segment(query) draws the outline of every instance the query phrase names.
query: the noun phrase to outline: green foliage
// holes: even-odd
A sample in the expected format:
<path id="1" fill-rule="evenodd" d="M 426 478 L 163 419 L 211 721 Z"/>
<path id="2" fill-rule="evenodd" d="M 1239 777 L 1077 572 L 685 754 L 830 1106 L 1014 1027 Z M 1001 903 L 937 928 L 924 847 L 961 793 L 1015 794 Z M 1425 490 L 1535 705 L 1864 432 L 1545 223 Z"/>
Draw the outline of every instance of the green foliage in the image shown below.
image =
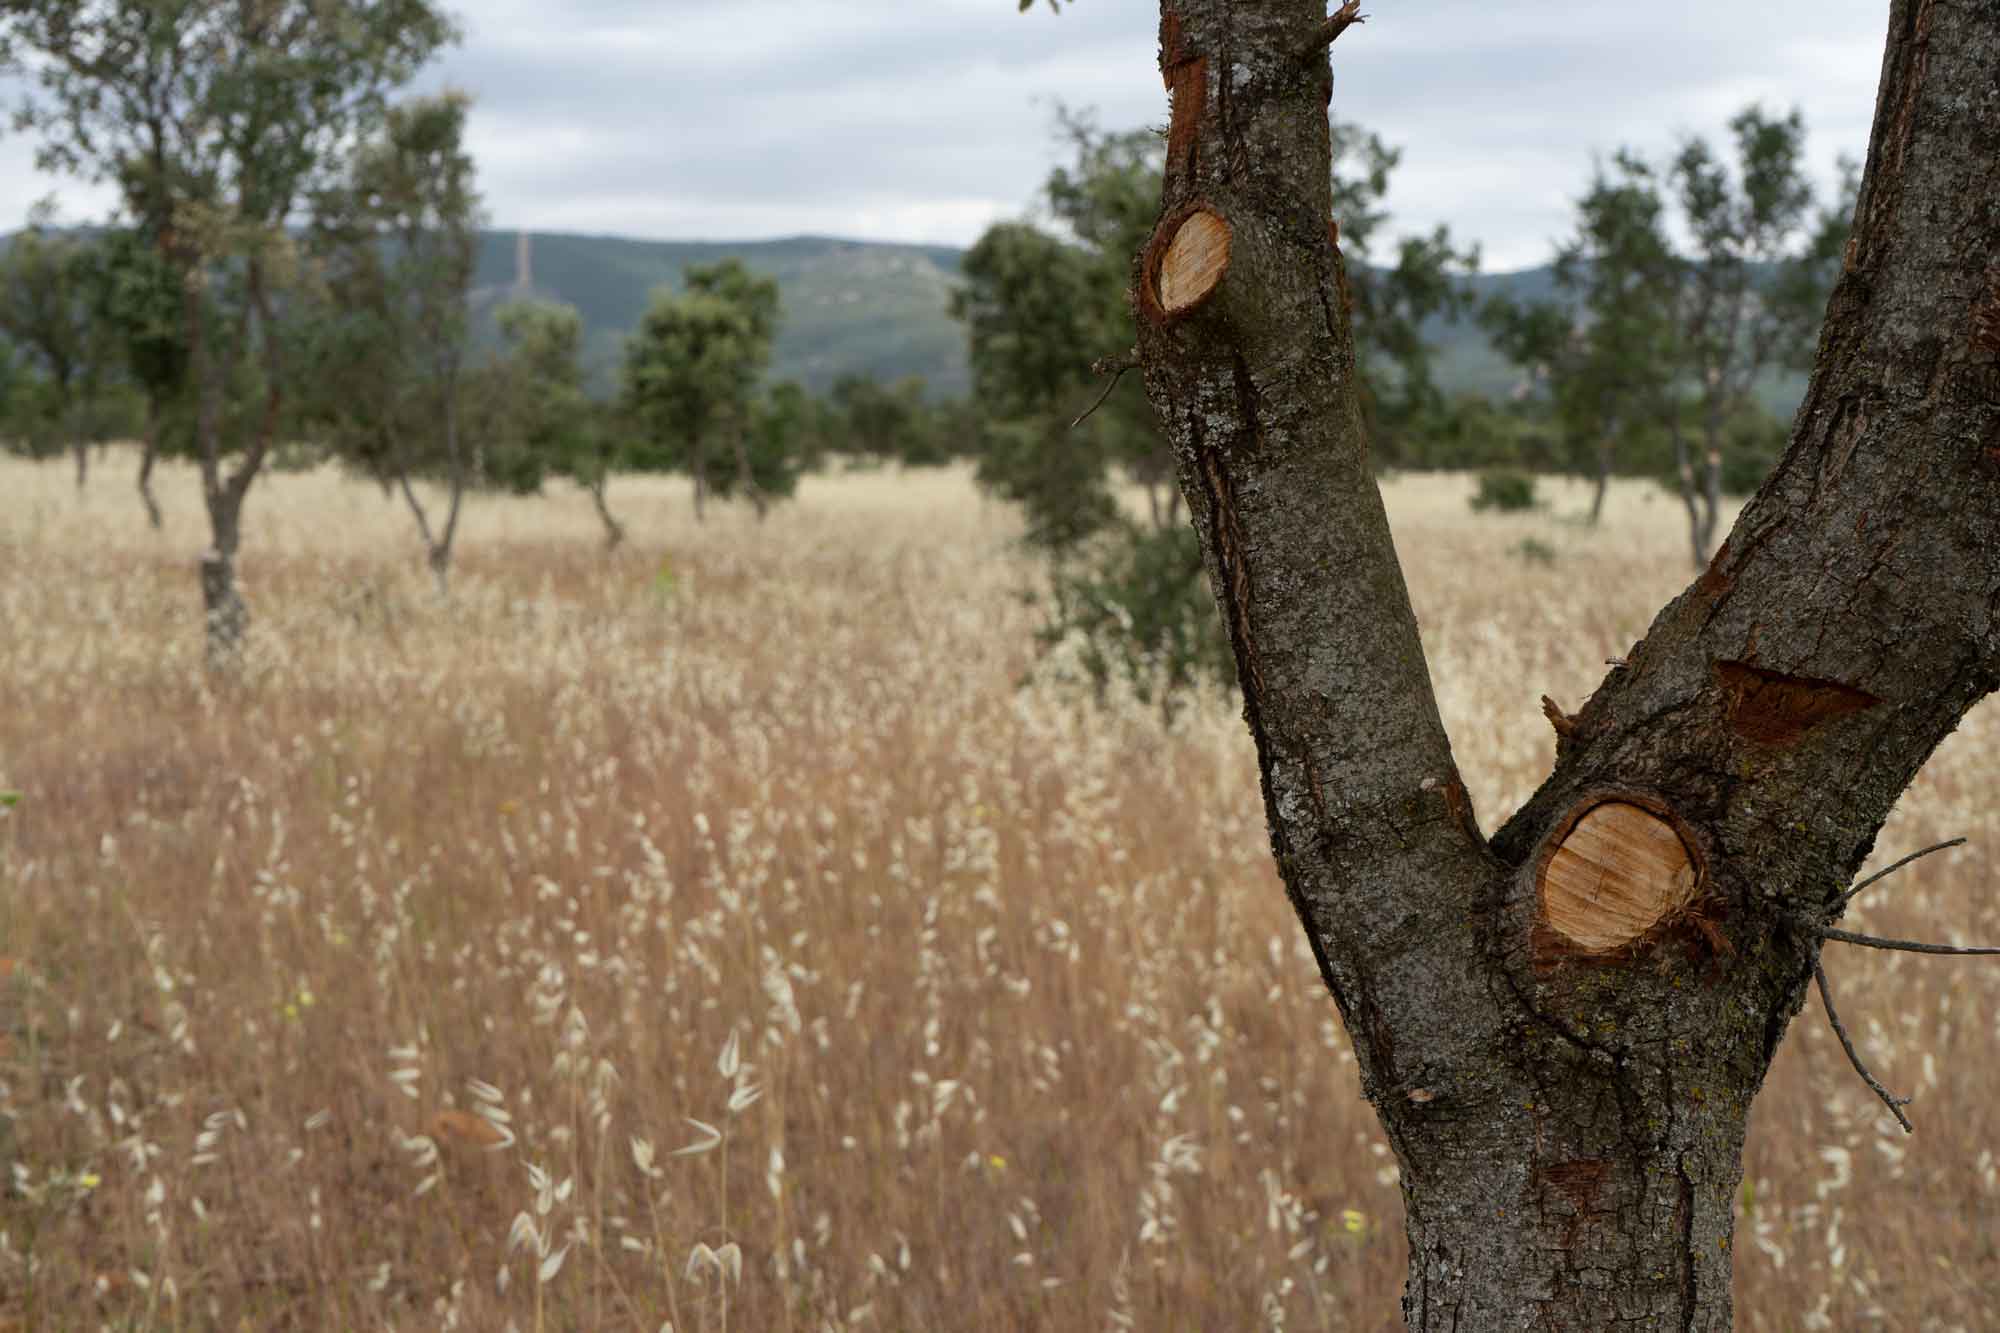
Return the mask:
<path id="1" fill-rule="evenodd" d="M 332 452 L 350 465 L 386 482 L 418 475 L 443 476 L 459 487 L 468 481 L 459 438 L 467 328 L 464 311 L 474 263 L 478 198 L 473 185 L 474 165 L 463 145 L 468 102 L 463 94 L 449 92 L 389 107 L 378 133 L 358 146 L 341 181 L 317 191 L 310 252 L 323 283 L 309 355 L 317 371 L 302 398 L 306 414 L 323 423 Z"/>
<path id="2" fill-rule="evenodd" d="M 552 302 L 529 300 L 507 303 L 495 313 L 502 340 L 499 356 L 475 372 L 470 399 L 478 405 L 477 431 L 485 446 L 486 470 L 518 494 L 536 491 L 547 472 L 565 476 L 586 487 L 602 487 L 616 461 L 616 434 L 606 408 L 590 399 L 584 390 L 581 360 L 582 320 L 574 308 Z"/>
<path id="3" fill-rule="evenodd" d="M 814 445 L 855 456 L 893 459 L 907 466 L 934 466 L 946 463 L 965 449 L 968 425 L 959 406 L 933 404 L 927 398 L 925 381 L 911 375 L 888 385 L 866 377 L 848 375 L 836 381 L 822 412 L 801 429 L 815 434 Z"/>
<path id="4" fill-rule="evenodd" d="M 1081 632 L 1101 663 L 1120 658 L 1107 635 L 1129 637 L 1131 659 L 1162 663 L 1171 684 L 1224 664 L 1221 654 L 1196 648 L 1185 617 L 1214 620 L 1193 537 L 1181 522 L 1173 461 L 1137 375 L 1104 384 L 1089 366 L 1093 352 L 1113 358 L 1136 341 L 1128 291 L 1133 260 L 1156 224 L 1162 185 L 1163 142 L 1155 131 L 1107 133 L 1085 117 L 1062 111 L 1058 124 L 1075 157 L 1050 175 L 1043 196 L 1060 233 L 1021 222 L 991 227 L 963 258 L 964 285 L 952 310 L 966 325 L 980 430 L 979 479 L 1023 508 L 1028 539 L 1056 561 L 1056 590 L 1047 641 Z M 1423 320 L 1457 312 L 1466 301 L 1455 276 L 1476 262 L 1442 231 L 1401 244 L 1394 268 L 1379 271 L 1366 265 L 1369 243 L 1387 218 L 1380 206 L 1398 156 L 1375 136 L 1345 125 L 1334 127 L 1335 205 L 1351 267 L 1357 347 L 1377 437 L 1445 407 L 1431 380 Z M 1145 489 L 1149 502 L 1146 523 L 1122 518 L 1112 488 L 1119 475 Z"/>
<path id="5" fill-rule="evenodd" d="M 754 410 L 757 385 L 767 366 L 780 315 L 777 283 L 753 274 L 735 259 L 687 269 L 682 293 L 660 288 L 627 346 L 621 406 L 640 436 L 629 455 L 638 467 L 683 469 L 695 476 L 698 505 L 704 493 L 745 493 L 762 509 L 767 497 L 791 495 L 801 466 L 795 441 L 774 430 L 759 430 Z M 730 446 L 735 467 L 714 467 L 710 453 L 717 444 Z"/>
<path id="6" fill-rule="evenodd" d="M 1187 524 L 1161 528 L 1120 521 L 1052 567 L 1048 619 L 1036 633 L 1045 650 L 1065 653 L 1101 692 L 1116 679 L 1149 700 L 1204 680 L 1234 683 L 1234 658 L 1215 611 L 1196 534 Z"/>
<path id="7" fill-rule="evenodd" d="M 1803 169 L 1804 125 L 1797 110 L 1779 120 L 1752 106 L 1730 120 L 1735 162 L 1726 165 L 1706 142 L 1692 138 L 1664 165 L 1622 149 L 1600 170 L 1578 206 L 1576 231 L 1555 256 L 1555 299 L 1531 302 L 1493 299 L 1481 319 L 1501 351 L 1530 374 L 1556 426 L 1566 464 L 1583 469 L 1665 472 L 1693 498 L 1701 491 L 1691 438 L 1698 438 L 1700 459 L 1714 459 L 1725 491 L 1755 484 L 1775 457 L 1768 432 L 1736 423 L 1762 415 L 1753 406 L 1769 371 L 1806 369 L 1845 241 L 1857 186 L 1849 163 L 1842 191 L 1819 211 Z M 1677 221 L 1692 243 L 1678 248 L 1670 238 Z"/>
<path id="8" fill-rule="evenodd" d="M 1492 470 L 1479 475 L 1476 494 L 1469 499 L 1470 507 L 1476 512 L 1496 511 L 1505 513 L 1531 510 L 1537 506 L 1536 479 L 1532 474 L 1510 470 Z"/>
<path id="9" fill-rule="evenodd" d="M 1523 537 L 1510 551 L 1527 563 L 1547 566 L 1554 564 L 1557 558 L 1556 548 L 1534 537 Z"/>
<path id="10" fill-rule="evenodd" d="M 0 333 L 9 341 L 12 378 L 4 426 L 12 448 L 36 458 L 91 439 L 91 417 L 104 418 L 103 396 L 117 357 L 112 332 L 91 301 L 97 257 L 95 247 L 83 236 L 54 229 L 50 212 L 45 205 L 36 209 L 28 229 L 18 234 L 0 257 Z"/>
<path id="11" fill-rule="evenodd" d="M 387 91 L 405 81 L 456 32 L 441 8 L 425 0 L 340 0 L 278 6 L 222 0 L 109 0 L 83 5 L 47 0 L 21 0 L 0 10 L 0 45 L 32 71 L 34 87 L 17 117 L 18 127 L 38 134 L 38 166 L 117 183 L 124 211 L 139 239 L 112 266 L 140 289 L 106 298 L 132 315 L 146 368 L 133 364 L 142 385 L 170 385 L 184 353 L 189 387 L 202 406 L 188 415 L 207 463 L 238 448 L 251 453 L 239 480 L 210 479 L 211 513 L 221 503 L 233 516 L 219 538 L 234 547 L 233 515 L 279 420 L 274 411 L 237 412 L 223 405 L 224 395 L 251 383 L 273 408 L 306 370 L 284 361 L 294 316 L 310 303 L 286 300 L 303 275 L 289 227 L 356 144 L 381 120 Z M 138 265 L 136 248 L 150 248 L 186 299 L 184 352 L 165 336 L 156 278 Z M 252 371 L 241 365 L 254 346 L 262 364 Z"/>

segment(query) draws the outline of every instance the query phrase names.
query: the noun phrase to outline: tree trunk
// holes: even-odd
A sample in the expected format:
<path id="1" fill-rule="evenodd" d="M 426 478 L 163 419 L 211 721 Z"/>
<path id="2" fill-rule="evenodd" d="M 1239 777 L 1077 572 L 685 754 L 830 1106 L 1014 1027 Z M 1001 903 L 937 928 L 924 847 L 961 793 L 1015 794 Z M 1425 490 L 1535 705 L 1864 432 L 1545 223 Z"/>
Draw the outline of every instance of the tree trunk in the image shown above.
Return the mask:
<path id="1" fill-rule="evenodd" d="M 432 575 L 440 598 L 448 595 L 449 543 L 442 543 L 434 536 L 427 512 L 414 490 L 407 470 L 397 456 L 396 465 L 396 480 L 417 524 L 426 551 L 426 563 Z"/>
<path id="2" fill-rule="evenodd" d="M 151 476 L 158 456 L 158 438 L 160 423 L 160 404 L 157 394 L 148 393 L 146 403 L 146 415 L 142 457 L 137 479 L 137 488 L 152 528 L 157 531 L 162 527 L 162 513 L 151 488 Z"/>
<path id="3" fill-rule="evenodd" d="M 265 380 L 265 408 L 233 474 L 223 468 L 222 397 L 252 333 L 247 326 L 232 343 L 222 364 L 218 366 L 210 342 L 205 293 L 200 280 L 188 283 L 186 301 L 191 377 L 198 397 L 197 438 L 205 502 L 211 525 L 211 545 L 199 561 L 205 612 L 206 661 L 211 670 L 229 670 L 237 663 L 249 623 L 249 610 L 237 586 L 235 560 L 240 543 L 242 505 L 272 445 L 282 405 L 282 362 L 262 261 L 254 257 L 244 266 L 256 334 L 261 338 Z"/>
<path id="4" fill-rule="evenodd" d="M 467 469 L 458 428 L 458 368 L 456 354 L 447 354 L 441 367 L 444 392 L 443 415 L 450 491 L 448 511 L 440 540 L 430 546 L 429 561 L 440 598 L 448 595 L 448 575 L 467 482 Z"/>
<path id="5" fill-rule="evenodd" d="M 73 440 L 72 447 L 75 463 L 76 485 L 79 494 L 86 490 L 89 465 L 88 442 L 79 437 Z"/>
<path id="6" fill-rule="evenodd" d="M 1613 447 L 1610 438 L 1600 441 L 1596 454 L 1596 466 L 1594 491 L 1588 519 L 1590 526 L 1595 527 L 1599 524 L 1611 474 L 1613 455 Z"/>
<path id="7" fill-rule="evenodd" d="M 1959 109 L 1989 105 L 2000 57 L 2000 10 L 1897 0 L 1856 230 L 1790 450 L 1715 558 L 1574 716 L 1553 707 L 1558 761 L 1542 789 L 1487 843 L 1456 771 L 1365 450 L 1342 258 L 1330 234 L 1327 44 L 1355 19 L 1355 3 L 1329 17 L 1319 0 L 1164 0 L 1160 47 L 1172 104 L 1162 216 L 1134 274 L 1145 382 L 1169 437 L 1237 664 L 1279 870 L 1352 1039 L 1362 1082 L 1400 1164 L 1412 1263 L 1403 1314 L 1416 1329 L 1728 1328 L 1733 1212 L 1748 1108 L 1818 960 L 1820 914 L 1866 856 L 1891 805 L 1937 742 L 2000 675 L 2000 468 L 2000 200 L 2000 123 Z"/>
<path id="8" fill-rule="evenodd" d="M 751 500 L 757 517 L 760 522 L 767 516 L 769 501 L 755 479 L 748 453 L 747 442 L 743 431 L 739 426 L 733 433 L 734 449 L 738 471 L 738 484 Z"/>
<path id="9" fill-rule="evenodd" d="M 692 468 L 694 491 L 694 512 L 697 523 L 703 522 L 706 493 L 706 468 L 705 447 L 701 438 L 697 436 L 692 447 Z"/>
<path id="10" fill-rule="evenodd" d="M 586 488 L 591 495 L 596 512 L 605 528 L 607 551 L 614 551 L 623 543 L 626 534 L 623 527 L 608 508 L 606 493 L 609 477 L 609 468 L 600 468 L 587 484 Z"/>
<path id="11" fill-rule="evenodd" d="M 1720 453 L 1715 450 L 1708 451 L 1706 474 L 1698 478 L 1683 429 L 1677 416 L 1668 423 L 1675 456 L 1678 490 L 1688 514 L 1690 542 L 1693 564 L 1698 569 L 1706 565 L 1713 543 L 1719 504 Z M 1670 404 L 1668 410 L 1677 414 L 1678 409 Z"/>

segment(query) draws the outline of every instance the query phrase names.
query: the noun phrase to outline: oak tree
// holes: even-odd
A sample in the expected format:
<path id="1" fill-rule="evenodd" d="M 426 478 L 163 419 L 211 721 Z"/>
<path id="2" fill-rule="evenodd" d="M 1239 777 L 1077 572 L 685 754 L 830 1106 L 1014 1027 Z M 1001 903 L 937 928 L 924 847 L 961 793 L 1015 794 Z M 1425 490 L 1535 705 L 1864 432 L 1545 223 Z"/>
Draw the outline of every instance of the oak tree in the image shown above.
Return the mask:
<path id="1" fill-rule="evenodd" d="M 209 661 L 220 666 L 233 659 L 250 622 L 235 572 L 245 498 L 270 454 L 300 368 L 287 361 L 288 323 L 298 312 L 292 285 L 299 268 L 289 228 L 315 184 L 337 169 L 344 151 L 381 118 L 387 93 L 408 80 L 455 31 L 441 7 L 421 0 L 0 0 L 0 61 L 21 61 L 33 70 L 33 87 L 17 120 L 39 134 L 38 165 L 116 184 L 127 218 L 151 238 L 181 287 L 189 385 L 194 402 L 194 436 L 212 539 L 199 564 Z M 256 410 L 235 410 L 238 393 L 252 395 Z"/>
<path id="2" fill-rule="evenodd" d="M 780 312 L 777 282 L 755 276 L 736 259 L 710 265 L 691 265 L 684 271 L 684 291 L 657 290 L 634 336 L 628 341 L 623 368 L 622 402 L 648 443 L 637 461 L 656 456 L 693 474 L 696 517 L 702 517 L 708 493 L 744 492 L 763 516 L 770 496 L 790 493 L 797 471 L 785 458 L 752 457 L 750 431 L 755 389 L 769 361 Z M 729 446 L 737 466 L 733 475 L 712 470 L 710 450 L 718 442 Z"/>
<path id="3" fill-rule="evenodd" d="M 438 591 L 445 592 L 465 491 L 472 480 L 470 451 L 463 435 L 464 364 L 468 335 L 466 308 L 476 261 L 479 209 L 474 163 L 463 145 L 469 97 L 451 92 L 414 98 L 388 109 L 379 128 L 354 151 L 343 179 L 316 194 L 313 246 L 326 286 L 314 388 L 324 415 L 332 422 L 338 451 L 401 492 L 415 520 Z M 436 524 L 411 482 L 418 475 L 437 475 L 447 487 L 446 511 Z"/>
<path id="4" fill-rule="evenodd" d="M 1753 104 L 1732 117 L 1733 167 L 1703 138 L 1690 137 L 1663 167 L 1626 148 L 1597 170 L 1577 209 L 1576 233 L 1558 248 L 1553 267 L 1557 301 L 1525 306 L 1497 297 L 1482 311 L 1483 321 L 1512 360 L 1548 370 L 1558 415 L 1572 433 L 1596 437 L 1599 484 L 1592 515 L 1599 509 L 1618 436 L 1651 427 L 1667 436 L 1696 566 L 1712 552 L 1722 497 L 1731 423 L 1750 410 L 1760 377 L 1773 370 L 1806 370 L 1853 214 L 1854 166 L 1843 162 L 1843 186 L 1822 206 L 1803 167 L 1804 123 L 1798 110 L 1776 119 Z M 1678 247 L 1669 232 L 1677 220 L 1692 244 Z"/>
<path id="5" fill-rule="evenodd" d="M 25 408 L 11 413 L 13 426 L 27 435 L 33 453 L 43 443 L 72 452 L 79 491 L 87 483 L 90 439 L 80 414 L 104 377 L 109 359 L 105 329 L 89 299 L 92 246 L 85 237 L 53 227 L 53 210 L 38 205 L 26 229 L 14 236 L 0 257 L 0 332 L 10 340 L 24 369 L 33 369 L 39 391 Z"/>
<path id="6" fill-rule="evenodd" d="M 2000 675 L 2000 192 L 2000 7 L 1892 0 L 1881 88 L 1854 222 L 1788 450 L 1711 561 L 1573 715 L 1554 708 L 1558 759 L 1539 791 L 1489 835 L 1474 814 L 1450 751 L 1367 450 L 1349 315 L 1350 277 L 1329 217 L 1329 45 L 1361 17 L 1352 1 L 1329 16 L 1320 0 L 1162 0 L 1159 64 L 1172 100 L 1161 214 L 1134 270 L 1141 357 L 1148 391 L 1166 429 L 1234 655 L 1281 877 L 1352 1039 L 1362 1084 L 1400 1165 L 1411 1259 L 1404 1318 L 1419 1329 L 1729 1327 L 1733 1214 L 1749 1107 L 1785 1031 L 1817 977 L 1852 880 L 1894 802 L 1940 740 Z"/>

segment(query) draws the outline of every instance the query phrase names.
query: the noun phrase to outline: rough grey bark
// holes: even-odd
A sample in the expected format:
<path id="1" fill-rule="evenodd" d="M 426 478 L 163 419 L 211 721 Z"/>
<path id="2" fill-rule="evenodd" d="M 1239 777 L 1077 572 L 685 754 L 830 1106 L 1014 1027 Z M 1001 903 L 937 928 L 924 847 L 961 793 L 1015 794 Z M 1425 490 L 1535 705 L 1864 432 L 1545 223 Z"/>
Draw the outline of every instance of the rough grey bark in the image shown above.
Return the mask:
<path id="1" fill-rule="evenodd" d="M 1554 710 L 1559 758 L 1544 787 L 1487 842 L 1454 765 L 1365 447 L 1337 229 L 1329 228 L 1328 43 L 1356 17 L 1351 3 L 1329 19 L 1320 0 L 1163 0 L 1160 65 L 1173 99 L 1161 220 L 1136 272 L 1141 357 L 1233 645 L 1280 873 L 1353 1040 L 1363 1085 L 1400 1163 L 1412 1260 L 1403 1313 L 1415 1329 L 1727 1329 L 1733 1223 L 1748 1107 L 1812 975 L 1820 943 L 1805 921 L 1851 879 L 1892 804 L 1938 741 L 2000 675 L 2000 230 L 2000 8 L 1896 0 L 1857 224 L 1789 451 L 1714 560 L 1573 717 Z M 1644 813 L 1692 863 L 1683 902 L 1623 947 L 1592 951 L 1560 928 L 1549 908 L 1548 867 L 1586 812 L 1612 799 Z"/>

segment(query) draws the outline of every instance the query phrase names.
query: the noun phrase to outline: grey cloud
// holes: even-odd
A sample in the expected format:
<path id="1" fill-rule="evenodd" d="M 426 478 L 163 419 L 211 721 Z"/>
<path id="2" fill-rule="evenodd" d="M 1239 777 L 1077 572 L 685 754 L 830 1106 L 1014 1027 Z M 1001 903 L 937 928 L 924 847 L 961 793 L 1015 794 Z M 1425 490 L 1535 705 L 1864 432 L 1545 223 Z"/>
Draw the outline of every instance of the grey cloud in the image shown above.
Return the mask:
<path id="1" fill-rule="evenodd" d="M 490 215 L 496 224 L 669 236 L 746 237 L 829 230 L 879 238 L 969 243 L 991 221 L 1023 212 L 1062 151 L 1050 135 L 1054 102 L 1095 109 L 1108 129 L 1160 123 L 1167 113 L 1154 58 L 1158 6 L 1138 0 L 1078 0 L 1060 15 L 1018 14 L 1013 0 L 462 0 L 466 40 L 425 73 L 421 86 L 460 85 L 477 95 L 472 132 Z M 1587 181 L 1592 157 L 1627 143 L 1660 155 L 1686 133 L 1714 134 L 1744 101 L 1805 108 L 1816 169 L 1830 182 L 1835 152 L 1864 149 L 1884 27 L 1877 4 L 1697 0 L 1672 8 L 1555 0 L 1517 7 L 1465 0 L 1376 1 L 1372 20 L 1335 46 L 1336 115 L 1370 126 L 1406 152 L 1389 200 L 1398 230 L 1426 231 L 1439 222 L 1484 245 L 1491 268 L 1540 262 Z M 17 217 L 52 185 L 18 169 L 0 174 L 0 216 Z M 0 168 L 16 164 L 19 140 L 0 140 Z M 74 213 L 94 197 L 63 186 Z"/>

